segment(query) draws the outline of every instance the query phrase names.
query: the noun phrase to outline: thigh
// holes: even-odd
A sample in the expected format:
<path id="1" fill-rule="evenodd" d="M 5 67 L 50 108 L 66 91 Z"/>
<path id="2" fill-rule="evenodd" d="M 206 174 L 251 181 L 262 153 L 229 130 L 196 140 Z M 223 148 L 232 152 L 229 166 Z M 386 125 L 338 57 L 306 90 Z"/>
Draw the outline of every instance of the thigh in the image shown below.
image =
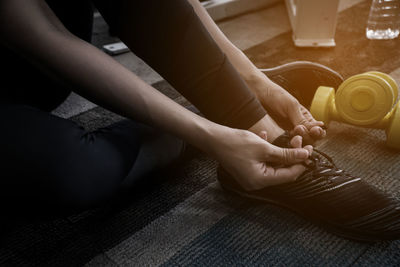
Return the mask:
<path id="1" fill-rule="evenodd" d="M 122 121 L 111 126 L 92 132 L 88 132 L 74 122 L 57 117 L 33 107 L 21 105 L 0 105 L 0 120 L 3 128 L 0 134 L 0 144 L 2 156 L 0 167 L 0 192 L 3 204 L 7 204 L 10 208 L 24 207 L 33 211 L 56 212 L 60 211 L 67 212 L 77 211 L 93 207 L 111 198 L 118 190 L 121 183 L 127 176 L 134 165 L 141 146 L 140 125 L 132 121 Z"/>

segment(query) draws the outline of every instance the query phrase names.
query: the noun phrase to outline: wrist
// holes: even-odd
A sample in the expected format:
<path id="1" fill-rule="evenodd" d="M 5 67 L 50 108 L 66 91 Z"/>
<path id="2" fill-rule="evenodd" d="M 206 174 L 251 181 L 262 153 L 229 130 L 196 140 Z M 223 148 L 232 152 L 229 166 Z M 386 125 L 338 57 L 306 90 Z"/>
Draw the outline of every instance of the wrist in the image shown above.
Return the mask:
<path id="1" fill-rule="evenodd" d="M 236 136 L 237 129 L 225 126 L 211 122 L 209 126 L 203 129 L 203 133 L 202 134 L 204 138 L 203 141 L 204 141 L 201 148 L 202 150 L 212 157 L 218 160 L 222 160 L 221 156 L 231 149 L 229 149 L 229 144 L 232 140 L 233 136 Z"/>
<path id="2" fill-rule="evenodd" d="M 275 97 L 273 96 L 279 95 L 286 91 L 281 87 L 268 78 L 266 75 L 259 70 L 257 70 L 257 73 L 255 73 L 246 80 L 246 82 L 248 86 L 253 92 L 264 107 L 268 107 L 269 105 L 269 101 Z"/>
<path id="3" fill-rule="evenodd" d="M 221 140 L 221 136 L 224 136 L 223 132 L 230 128 L 215 123 L 211 121 L 201 118 L 196 124 L 195 130 L 192 133 L 192 144 L 199 149 L 213 157 L 217 156 L 216 155 L 217 147 Z"/>

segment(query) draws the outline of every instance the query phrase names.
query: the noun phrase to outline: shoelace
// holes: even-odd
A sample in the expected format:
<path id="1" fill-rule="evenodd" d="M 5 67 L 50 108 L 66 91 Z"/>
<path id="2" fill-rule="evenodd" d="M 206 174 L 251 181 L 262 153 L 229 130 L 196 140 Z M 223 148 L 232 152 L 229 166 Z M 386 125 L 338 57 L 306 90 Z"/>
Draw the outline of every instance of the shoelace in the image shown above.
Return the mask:
<path id="1" fill-rule="evenodd" d="M 335 163 L 334 163 L 332 158 L 326 154 L 314 148 L 314 152 L 310 155 L 309 160 L 312 161 L 308 164 L 304 163 L 303 164 L 307 169 L 296 181 L 300 181 L 304 179 L 309 180 L 306 178 L 317 180 L 323 179 L 328 183 L 332 183 L 336 178 L 340 177 L 344 177 L 349 178 L 345 180 L 356 178 L 336 167 Z M 283 134 L 274 141 L 274 144 L 281 147 L 285 147 L 290 148 L 290 136 L 288 131 L 284 131 L 286 132 Z M 325 127 L 322 128 L 326 129 Z"/>
<path id="2" fill-rule="evenodd" d="M 308 164 L 304 163 L 302 164 L 308 169 L 302 176 L 309 174 L 314 178 L 324 177 L 330 182 L 336 178 L 345 175 L 351 177 L 336 166 L 331 157 L 321 151 L 314 149 L 314 152 L 310 155 L 309 160 L 312 161 Z"/>

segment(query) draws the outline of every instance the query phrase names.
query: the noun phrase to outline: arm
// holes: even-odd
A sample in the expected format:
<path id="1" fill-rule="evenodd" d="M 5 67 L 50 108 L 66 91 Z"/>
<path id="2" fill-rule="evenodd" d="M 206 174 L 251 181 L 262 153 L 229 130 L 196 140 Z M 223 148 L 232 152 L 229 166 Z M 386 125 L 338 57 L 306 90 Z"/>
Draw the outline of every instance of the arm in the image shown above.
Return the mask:
<path id="1" fill-rule="evenodd" d="M 0 29 L 1 39 L 6 45 L 20 53 L 50 75 L 68 85 L 80 94 L 116 112 L 161 128 L 171 130 L 176 134 L 194 143 L 200 141 L 192 133 L 191 129 L 202 130 L 209 122 L 191 113 L 157 91 L 123 66 L 90 44 L 76 37 L 67 31 L 43 1 L 35 1 L 11 0 L 2 2 L 0 8 L 0 18 L 2 25 Z M 182 125 L 177 129 L 169 129 L 171 125 Z"/>
<path id="2" fill-rule="evenodd" d="M 250 132 L 221 126 L 205 119 L 187 110 L 157 91 L 110 57 L 93 46 L 77 38 L 67 31 L 45 3 L 40 0 L 9 0 L 0 2 L 0 39 L 2 43 L 21 54 L 51 76 L 73 87 L 75 91 L 100 104 L 118 113 L 133 119 L 139 120 L 172 133 L 215 157 L 245 188 L 252 189 L 260 188 L 267 185 L 281 183 L 295 179 L 305 170 L 301 164 L 296 164 L 286 168 L 275 169 L 267 166 L 266 162 L 282 162 L 289 164 L 301 162 L 308 157 L 309 151 L 301 148 L 295 149 L 281 149 L 270 144 L 261 138 Z"/>
<path id="3" fill-rule="evenodd" d="M 230 61 L 245 81 L 249 87 L 256 95 L 266 109 L 271 109 L 284 118 L 288 118 L 295 127 L 292 134 L 299 134 L 306 138 L 308 142 L 312 142 L 312 139 L 318 139 L 325 136 L 325 131 L 320 127 L 324 124 L 321 122 L 317 122 L 305 108 L 292 96 L 285 90 L 273 82 L 265 75 L 247 58 L 245 54 L 232 43 L 223 33 L 214 22 L 202 5 L 198 0 L 188 0 L 205 27 L 221 49 L 226 54 Z M 302 124 L 306 127 L 301 127 Z"/>

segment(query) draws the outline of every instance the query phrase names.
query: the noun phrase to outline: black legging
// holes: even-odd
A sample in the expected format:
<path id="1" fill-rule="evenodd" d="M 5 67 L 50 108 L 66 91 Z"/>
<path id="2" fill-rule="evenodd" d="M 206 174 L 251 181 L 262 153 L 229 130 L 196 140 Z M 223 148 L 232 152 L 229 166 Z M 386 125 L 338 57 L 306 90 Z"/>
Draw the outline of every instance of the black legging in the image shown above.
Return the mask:
<path id="1" fill-rule="evenodd" d="M 166 134 L 160 134 L 148 127 L 131 120 L 127 120 L 93 132 L 87 132 L 72 121 L 56 117 L 48 113 L 66 98 L 69 91 L 41 74 L 21 58 L 16 60 L 17 55 L 8 50 L 3 56 L 16 66 L 10 69 L 5 88 L 6 94 L 0 106 L 0 120 L 4 128 L 0 135 L 0 146 L 5 157 L 0 165 L 2 176 L 0 190 L 3 202 L 11 198 L 20 199 L 41 207 L 48 212 L 58 210 L 77 211 L 95 206 L 109 199 L 124 186 L 131 187 L 139 184 L 147 169 L 154 169 L 166 165 L 168 155 L 175 158 L 180 152 L 182 142 L 175 138 Z M 136 54 L 143 59 L 189 100 L 208 118 L 219 123 L 238 128 L 247 128 L 263 117 L 266 112 L 210 36 L 186 0 L 154 0 L 138 1 L 94 0 L 93 2 L 110 26 L 129 47 Z M 90 3 L 82 0 L 73 0 L 65 1 L 47 1 L 52 9 L 71 32 L 83 39 L 90 39 L 91 21 L 88 17 L 91 12 Z M 169 145 L 168 153 L 153 153 L 157 143 Z M 14 80 L 15 72 L 25 76 L 18 80 Z M 24 73 L 21 74 L 21 67 L 17 64 L 23 65 Z"/>

